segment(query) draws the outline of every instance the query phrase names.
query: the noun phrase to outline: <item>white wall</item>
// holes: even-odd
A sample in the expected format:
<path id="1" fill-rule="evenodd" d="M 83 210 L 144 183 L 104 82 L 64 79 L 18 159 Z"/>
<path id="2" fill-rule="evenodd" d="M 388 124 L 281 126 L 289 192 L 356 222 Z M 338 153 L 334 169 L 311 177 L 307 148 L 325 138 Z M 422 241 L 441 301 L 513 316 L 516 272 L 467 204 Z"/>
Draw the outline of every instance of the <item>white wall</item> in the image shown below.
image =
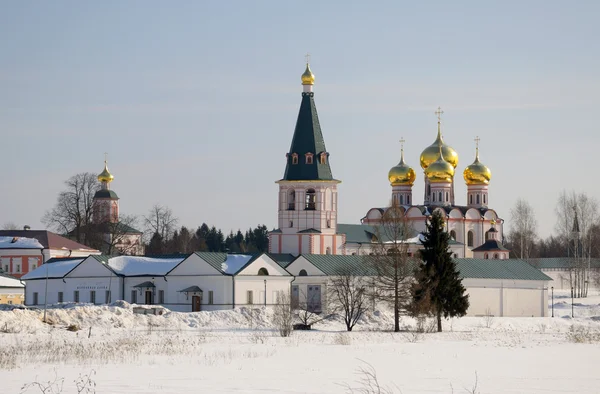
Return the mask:
<path id="1" fill-rule="evenodd" d="M 464 279 L 463 284 L 466 288 L 469 295 L 470 305 L 467 315 L 471 316 L 484 315 L 489 311 L 493 316 L 503 316 L 516 317 L 520 316 L 527 317 L 533 316 L 538 317 L 548 316 L 548 282 L 540 281 L 514 280 L 486 279 Z"/>

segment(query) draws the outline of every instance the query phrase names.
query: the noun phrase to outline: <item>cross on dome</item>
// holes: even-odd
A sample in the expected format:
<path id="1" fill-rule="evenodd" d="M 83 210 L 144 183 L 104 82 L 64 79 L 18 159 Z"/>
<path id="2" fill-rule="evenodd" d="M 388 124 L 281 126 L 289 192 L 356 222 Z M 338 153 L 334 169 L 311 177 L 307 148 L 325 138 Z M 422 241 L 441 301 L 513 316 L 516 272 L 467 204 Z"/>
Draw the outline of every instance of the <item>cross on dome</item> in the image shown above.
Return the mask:
<path id="1" fill-rule="evenodd" d="M 436 114 L 438 118 L 438 122 L 441 122 L 441 115 L 445 112 L 441 110 L 441 107 L 437 107 L 439 108 L 435 111 L 435 115 Z"/>
<path id="2" fill-rule="evenodd" d="M 310 55 L 311 57 L 310 53 L 306 53 L 305 57 L 307 65 L 309 62 L 310 64 Z"/>

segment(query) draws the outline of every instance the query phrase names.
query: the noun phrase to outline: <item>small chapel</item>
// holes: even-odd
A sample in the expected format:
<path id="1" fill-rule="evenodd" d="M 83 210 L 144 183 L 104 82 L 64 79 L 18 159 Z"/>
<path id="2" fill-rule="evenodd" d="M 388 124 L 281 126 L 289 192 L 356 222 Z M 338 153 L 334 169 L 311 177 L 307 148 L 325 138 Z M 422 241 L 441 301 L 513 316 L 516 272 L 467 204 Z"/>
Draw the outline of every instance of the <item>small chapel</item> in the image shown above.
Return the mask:
<path id="1" fill-rule="evenodd" d="M 467 191 L 467 200 L 462 205 L 455 200 L 455 176 L 459 162 L 459 154 L 443 140 L 441 108 L 437 109 L 437 135 L 433 143 L 421 152 L 420 161 L 425 189 L 422 203 L 415 201 L 412 191 L 413 185 L 417 177 L 415 169 L 406 162 L 404 152 L 404 140 L 401 139 L 400 162 L 388 172 L 388 180 L 391 186 L 391 204 L 370 208 L 358 224 L 343 224 L 337 222 L 338 196 L 338 181 L 333 175 L 314 99 L 315 77 L 307 61 L 305 70 L 301 77 L 302 91 L 300 108 L 289 152 L 286 155 L 286 164 L 283 178 L 276 182 L 279 186 L 278 211 L 278 228 L 269 234 L 269 252 L 296 255 L 307 254 L 360 255 L 371 254 L 375 245 L 382 242 L 377 230 L 391 207 L 399 208 L 410 225 L 411 230 L 402 241 L 408 244 L 408 254 L 412 257 L 421 247 L 422 233 L 426 228 L 427 219 L 437 209 L 444 214 L 449 235 L 451 252 L 455 258 L 508 259 L 508 251 L 503 245 L 503 221 L 494 210 L 489 207 L 489 186 L 492 171 L 479 160 L 479 138 L 475 138 L 476 144 L 474 161 L 463 170 L 463 177 Z"/>

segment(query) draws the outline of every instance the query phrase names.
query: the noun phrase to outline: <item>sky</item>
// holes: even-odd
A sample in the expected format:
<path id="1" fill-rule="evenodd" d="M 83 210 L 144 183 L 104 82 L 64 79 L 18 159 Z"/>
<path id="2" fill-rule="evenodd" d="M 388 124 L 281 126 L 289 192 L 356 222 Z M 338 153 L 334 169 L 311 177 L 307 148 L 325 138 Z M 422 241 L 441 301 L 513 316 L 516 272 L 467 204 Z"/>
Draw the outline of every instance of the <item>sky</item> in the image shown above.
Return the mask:
<path id="1" fill-rule="evenodd" d="M 489 204 L 510 227 L 510 209 L 519 197 L 533 205 L 542 238 L 554 233 L 556 201 L 562 190 L 583 192 L 598 199 L 600 185 L 596 180 L 600 78 L 599 1 L 463 1 L 459 2 L 347 1 L 176 1 L 31 2 L 0 2 L 0 167 L 0 225 L 7 222 L 41 228 L 44 212 L 52 208 L 67 178 L 79 172 L 102 172 L 104 152 L 108 152 L 109 167 L 115 178 L 111 188 L 119 194 L 121 213 L 143 216 L 156 202 L 171 208 L 181 224 L 194 228 L 205 222 L 228 231 L 263 225 L 277 227 L 277 182 L 283 175 L 301 98 L 300 76 L 304 70 L 305 54 L 310 52 L 316 103 L 334 177 L 340 179 L 338 216 L 341 223 L 358 223 L 370 208 L 387 206 L 392 193 L 386 174 L 400 160 L 400 139 L 404 137 L 406 161 L 418 171 L 412 198 L 422 203 L 423 177 L 418 155 L 435 140 L 437 126 L 434 111 L 441 105 L 444 138 L 459 154 L 456 182 L 456 203 L 466 205 L 466 189 L 461 172 L 474 160 L 476 135 L 480 137 L 480 160 L 492 169 Z"/>

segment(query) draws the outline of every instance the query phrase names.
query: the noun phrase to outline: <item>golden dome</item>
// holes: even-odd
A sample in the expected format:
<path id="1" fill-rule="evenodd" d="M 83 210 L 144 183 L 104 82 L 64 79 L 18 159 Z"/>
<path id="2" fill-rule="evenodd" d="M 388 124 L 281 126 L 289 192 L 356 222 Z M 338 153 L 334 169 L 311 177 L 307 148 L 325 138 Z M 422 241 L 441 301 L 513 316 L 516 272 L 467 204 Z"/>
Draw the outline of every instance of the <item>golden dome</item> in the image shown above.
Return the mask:
<path id="1" fill-rule="evenodd" d="M 301 75 L 302 85 L 314 85 L 315 77 L 310 68 L 309 63 L 307 63 L 305 72 Z"/>
<path id="2" fill-rule="evenodd" d="M 453 165 L 444 159 L 442 146 L 438 146 L 438 151 L 437 160 L 430 164 L 425 170 L 425 174 L 428 178 L 431 183 L 435 183 L 452 182 L 455 171 Z"/>
<path id="3" fill-rule="evenodd" d="M 110 173 L 107 167 L 107 163 L 105 160 L 105 163 L 104 170 L 99 174 L 97 178 L 99 182 L 104 183 L 109 183 L 114 180 L 114 176 Z"/>
<path id="4" fill-rule="evenodd" d="M 458 163 L 458 155 L 456 151 L 451 147 L 444 143 L 441 133 L 440 123 L 438 120 L 438 132 L 437 137 L 434 143 L 425 149 L 421 154 L 420 159 L 420 163 L 421 167 L 425 170 L 430 165 L 438 159 L 439 153 L 439 148 L 442 148 L 443 157 L 445 161 L 449 163 L 455 168 L 457 167 Z"/>
<path id="5" fill-rule="evenodd" d="M 401 152 L 401 159 L 398 165 L 391 168 L 388 174 L 388 178 L 391 185 L 394 186 L 407 185 L 412 186 L 416 178 L 416 175 L 414 169 L 406 164 L 404 160 L 404 153 L 402 147 Z"/>
<path id="6" fill-rule="evenodd" d="M 491 178 L 491 173 L 490 169 L 479 161 L 479 153 L 477 147 L 475 161 L 470 165 L 466 167 L 463 173 L 464 178 L 467 185 L 488 185 Z"/>

